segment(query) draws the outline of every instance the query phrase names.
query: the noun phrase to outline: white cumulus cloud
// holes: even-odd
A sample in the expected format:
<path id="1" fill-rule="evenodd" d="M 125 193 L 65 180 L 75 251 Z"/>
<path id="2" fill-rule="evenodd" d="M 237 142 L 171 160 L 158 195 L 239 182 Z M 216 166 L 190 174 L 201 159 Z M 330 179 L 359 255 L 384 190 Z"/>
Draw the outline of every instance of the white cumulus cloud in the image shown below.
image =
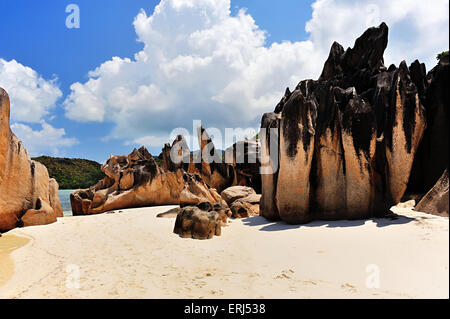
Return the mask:
<path id="1" fill-rule="evenodd" d="M 65 132 L 64 128 L 55 128 L 44 121 L 41 121 L 41 130 L 33 130 L 30 126 L 20 123 L 14 123 L 10 126 L 12 130 L 20 140 L 22 140 L 31 157 L 45 154 L 47 155 L 58 156 L 62 155 L 61 150 L 62 147 L 69 147 L 79 143 L 77 139 L 65 137 L 66 132 Z"/>
<path id="2" fill-rule="evenodd" d="M 191 128 L 193 119 L 201 119 L 206 127 L 240 127 L 257 126 L 262 113 L 273 110 L 287 86 L 294 87 L 301 79 L 318 77 L 333 41 L 337 40 L 345 47 L 353 45 L 355 39 L 368 27 L 386 21 L 391 30 L 386 62 L 398 64 L 403 58 L 410 62 L 416 58 L 424 60 L 430 69 L 435 63 L 435 55 L 448 47 L 448 0 L 435 0 L 432 5 L 419 0 L 407 0 L 394 1 L 318 0 L 313 3 L 313 15 L 305 26 L 310 38 L 304 41 L 266 44 L 266 31 L 260 29 L 250 14 L 243 9 L 234 17 L 230 11 L 230 0 L 162 0 L 150 16 L 143 10 L 135 17 L 134 25 L 138 40 L 144 44 L 144 49 L 131 58 L 114 57 L 89 73 L 89 80 L 84 83 L 74 83 L 71 87 L 71 92 L 64 102 L 67 117 L 77 121 L 111 122 L 115 124 L 111 137 L 136 141 L 161 143 L 161 139 L 168 136 L 172 129 L 178 127 Z"/>
<path id="3" fill-rule="evenodd" d="M 55 128 L 44 120 L 44 118 L 52 119 L 56 116 L 50 112 L 55 108 L 56 101 L 63 95 L 55 79 L 46 80 L 30 67 L 24 66 L 15 60 L 7 61 L 0 58 L 0 86 L 6 90 L 10 98 L 10 104 L 11 128 L 18 138 L 23 141 L 31 156 L 35 156 L 44 154 L 55 155 L 60 155 L 63 148 L 71 146 L 79 142 L 74 138 L 66 137 L 66 131 L 62 128 Z M 37 130 L 33 130 L 32 126 L 23 122 L 37 124 Z"/>
<path id="4" fill-rule="evenodd" d="M 46 80 L 31 68 L 23 65 L 14 60 L 8 61 L 0 58 L 0 87 L 3 87 L 9 94 L 11 102 L 11 119 L 27 122 L 38 123 L 54 107 L 56 102 L 62 95 L 62 93 L 57 84 L 56 79 Z"/>

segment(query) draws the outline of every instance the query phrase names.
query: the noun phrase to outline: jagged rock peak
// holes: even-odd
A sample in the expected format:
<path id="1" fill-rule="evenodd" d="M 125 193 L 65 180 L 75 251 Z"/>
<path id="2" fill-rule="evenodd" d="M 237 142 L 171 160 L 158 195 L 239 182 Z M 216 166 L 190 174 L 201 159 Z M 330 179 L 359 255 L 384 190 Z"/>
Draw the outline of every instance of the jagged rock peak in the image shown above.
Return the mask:
<path id="1" fill-rule="evenodd" d="M 367 69 L 368 70 L 377 69 L 384 66 L 384 62 L 383 55 L 388 43 L 388 27 L 384 22 L 378 27 L 372 27 L 367 30 L 356 40 L 353 48 L 348 48 L 345 52 L 342 46 L 338 43 L 334 42 L 331 48 L 329 56 L 325 64 L 319 80 L 330 80 L 336 77 L 350 76 L 359 70 Z"/>

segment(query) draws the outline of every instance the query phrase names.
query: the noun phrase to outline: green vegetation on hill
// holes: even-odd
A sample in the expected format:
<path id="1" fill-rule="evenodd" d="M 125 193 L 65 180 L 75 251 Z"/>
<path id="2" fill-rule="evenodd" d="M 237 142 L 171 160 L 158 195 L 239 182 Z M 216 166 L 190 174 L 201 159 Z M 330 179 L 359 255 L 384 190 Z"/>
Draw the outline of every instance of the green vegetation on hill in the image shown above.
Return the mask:
<path id="1" fill-rule="evenodd" d="M 94 161 L 82 159 L 57 158 L 45 156 L 42 156 L 32 159 L 43 164 L 47 167 L 50 177 L 55 178 L 59 185 L 59 189 L 74 189 L 87 188 L 97 183 L 97 182 L 105 177 L 104 173 L 101 170 L 101 165 Z"/>
<path id="2" fill-rule="evenodd" d="M 437 55 L 437 59 L 440 60 L 445 57 L 449 55 L 449 51 L 444 51 L 442 52 Z"/>

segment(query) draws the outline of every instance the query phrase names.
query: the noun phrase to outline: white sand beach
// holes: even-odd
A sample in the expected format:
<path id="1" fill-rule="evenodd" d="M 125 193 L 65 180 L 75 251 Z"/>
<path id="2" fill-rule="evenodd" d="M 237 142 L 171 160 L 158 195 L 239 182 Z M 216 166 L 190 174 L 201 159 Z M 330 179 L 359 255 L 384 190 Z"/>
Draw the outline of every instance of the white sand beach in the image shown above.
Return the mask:
<path id="1" fill-rule="evenodd" d="M 124 210 L 120 213 L 81 217 L 60 218 L 57 223 L 14 230 L 7 234 L 29 239 L 28 243 L 10 254 L 15 267 L 12 276 L 0 288 L 0 298 L 449 298 L 449 219 L 415 212 L 408 208 L 395 208 L 399 218 L 356 221 L 317 222 L 299 226 L 269 222 L 261 217 L 233 220 L 222 231 L 222 236 L 203 241 L 181 238 L 172 232 L 175 219 L 155 218 L 158 213 L 166 211 L 174 206 Z"/>

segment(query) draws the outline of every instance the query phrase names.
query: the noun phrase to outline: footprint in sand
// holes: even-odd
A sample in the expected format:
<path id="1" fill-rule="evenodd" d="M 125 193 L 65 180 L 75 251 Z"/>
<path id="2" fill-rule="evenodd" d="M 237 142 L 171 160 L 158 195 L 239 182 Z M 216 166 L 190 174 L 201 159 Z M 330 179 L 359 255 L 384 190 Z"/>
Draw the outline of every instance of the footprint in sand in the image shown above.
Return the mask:
<path id="1" fill-rule="evenodd" d="M 351 292 L 355 293 L 357 292 L 357 288 L 354 286 L 350 284 L 346 283 L 345 283 L 341 285 L 341 288 L 345 289 Z"/>
<path id="2" fill-rule="evenodd" d="M 210 293 L 212 295 L 220 295 L 220 296 L 224 294 L 225 293 L 221 290 L 216 290 L 218 291 L 214 290 L 210 290 L 209 294 Z"/>
<path id="3" fill-rule="evenodd" d="M 294 271 L 290 269 L 288 270 L 283 270 L 281 274 L 273 278 L 276 279 L 291 279 L 290 275 L 294 273 Z"/>

